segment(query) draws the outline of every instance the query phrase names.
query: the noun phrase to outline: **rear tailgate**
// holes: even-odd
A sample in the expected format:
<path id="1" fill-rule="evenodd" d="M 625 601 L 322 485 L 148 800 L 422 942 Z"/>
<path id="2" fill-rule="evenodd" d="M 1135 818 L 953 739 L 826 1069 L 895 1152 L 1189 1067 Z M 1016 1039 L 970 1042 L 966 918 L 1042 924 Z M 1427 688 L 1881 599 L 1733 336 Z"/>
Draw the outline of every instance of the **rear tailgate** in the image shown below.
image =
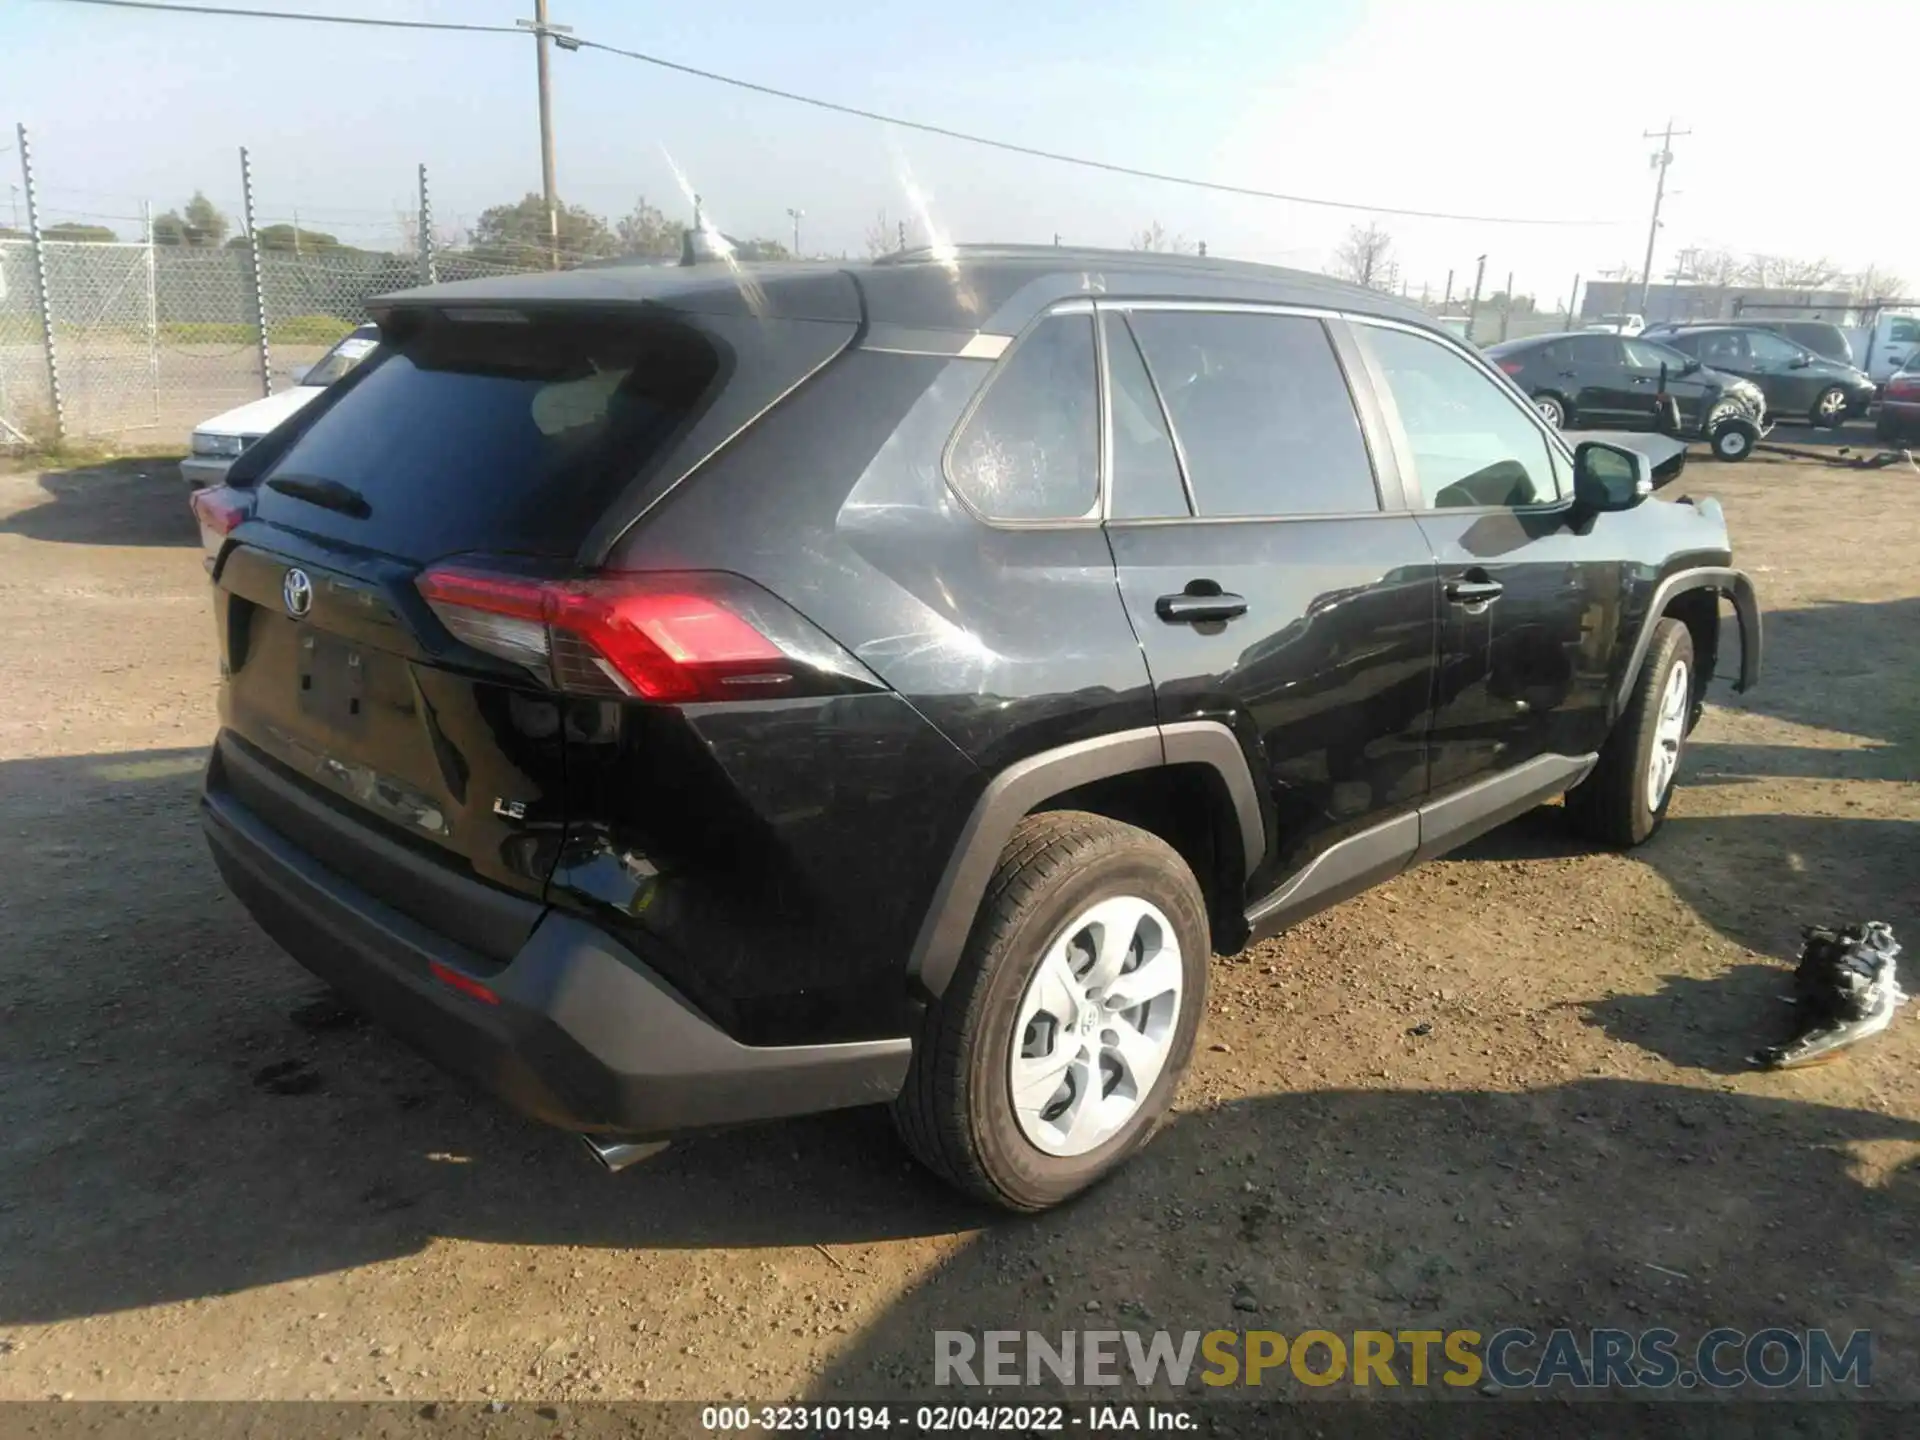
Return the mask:
<path id="1" fill-rule="evenodd" d="M 243 528 L 218 571 L 216 606 L 225 660 L 219 781 L 262 820 L 377 898 L 494 959 L 509 959 L 538 917 L 537 901 L 563 834 L 564 743 L 558 702 L 506 667 L 491 675 L 431 651 L 422 637 L 431 627 L 423 603 L 410 595 L 410 571 L 390 561 L 332 553 L 304 538 L 256 523 Z M 473 907 L 470 893 L 450 903 L 431 881 L 436 873 L 477 878 L 523 897 L 526 906 Z M 288 598 L 305 594 L 305 614 L 292 615 Z"/>
<path id="2" fill-rule="evenodd" d="M 456 558 L 538 578 L 570 574 L 648 476 L 681 473 L 699 457 L 689 447 L 724 442 L 700 433 L 737 389 L 783 392 L 852 335 L 850 324 L 800 371 L 770 378 L 739 345 L 708 333 L 716 322 L 650 307 L 556 310 L 480 308 L 401 310 L 387 314 L 381 349 L 315 407 L 316 418 L 268 441 L 244 488 L 249 516 L 228 536 L 215 571 L 216 609 L 223 651 L 222 752 L 211 776 L 268 823 L 381 901 L 500 961 L 511 957 L 537 918 L 545 884 L 565 837 L 568 728 L 594 725 L 596 703 L 558 696 L 540 672 L 475 648 L 449 632 L 415 587 L 426 566 Z M 494 906 L 453 903 L 434 875 L 483 880 L 500 894 Z"/>

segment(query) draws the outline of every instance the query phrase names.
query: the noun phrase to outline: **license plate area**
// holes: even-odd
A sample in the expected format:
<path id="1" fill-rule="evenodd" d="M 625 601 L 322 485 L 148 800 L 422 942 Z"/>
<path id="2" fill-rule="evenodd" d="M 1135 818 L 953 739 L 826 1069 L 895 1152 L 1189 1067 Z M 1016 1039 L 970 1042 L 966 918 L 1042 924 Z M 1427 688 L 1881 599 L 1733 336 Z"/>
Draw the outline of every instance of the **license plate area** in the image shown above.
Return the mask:
<path id="1" fill-rule="evenodd" d="M 302 629 L 297 642 L 298 702 L 301 714 L 335 731 L 362 732 L 367 724 L 366 685 L 366 659 L 360 650 L 344 642 L 309 629 Z"/>

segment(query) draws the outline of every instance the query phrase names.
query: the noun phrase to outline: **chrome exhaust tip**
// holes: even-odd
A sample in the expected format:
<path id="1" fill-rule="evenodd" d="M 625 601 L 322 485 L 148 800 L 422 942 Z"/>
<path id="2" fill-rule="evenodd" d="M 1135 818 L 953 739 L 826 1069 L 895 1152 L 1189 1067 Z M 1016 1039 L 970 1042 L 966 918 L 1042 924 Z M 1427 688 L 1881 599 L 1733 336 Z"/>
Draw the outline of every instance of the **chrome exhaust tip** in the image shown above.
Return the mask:
<path id="1" fill-rule="evenodd" d="M 598 1163 L 610 1173 L 618 1173 L 669 1148 L 667 1141 L 636 1142 L 616 1140 L 582 1134 L 581 1139 Z"/>

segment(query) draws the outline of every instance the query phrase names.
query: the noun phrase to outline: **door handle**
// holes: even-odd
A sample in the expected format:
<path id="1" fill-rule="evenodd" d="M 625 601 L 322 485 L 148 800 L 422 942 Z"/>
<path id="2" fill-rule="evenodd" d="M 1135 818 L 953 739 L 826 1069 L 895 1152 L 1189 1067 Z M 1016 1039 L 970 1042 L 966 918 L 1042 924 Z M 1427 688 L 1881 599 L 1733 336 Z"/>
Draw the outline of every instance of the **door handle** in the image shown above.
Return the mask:
<path id="1" fill-rule="evenodd" d="M 1230 620 L 1246 613 L 1249 603 L 1240 595 L 1215 591 L 1211 593 L 1196 593 L 1190 586 L 1187 592 L 1159 597 L 1155 603 L 1156 614 L 1167 623 L 1199 623 Z"/>
<path id="2" fill-rule="evenodd" d="M 1652 383 L 1652 377 L 1641 375 L 1637 375 L 1632 378 L 1632 383 L 1637 386 L 1643 386 Z"/>
<path id="3" fill-rule="evenodd" d="M 1557 378 L 1570 379 L 1577 378 L 1577 372 L 1573 370 L 1563 370 L 1557 373 Z"/>
<path id="4" fill-rule="evenodd" d="M 1445 596 L 1449 602 L 1464 606 L 1485 605 L 1500 598 L 1504 591 L 1504 586 L 1490 577 L 1482 570 L 1467 571 L 1461 578 L 1448 582 L 1445 588 Z"/>

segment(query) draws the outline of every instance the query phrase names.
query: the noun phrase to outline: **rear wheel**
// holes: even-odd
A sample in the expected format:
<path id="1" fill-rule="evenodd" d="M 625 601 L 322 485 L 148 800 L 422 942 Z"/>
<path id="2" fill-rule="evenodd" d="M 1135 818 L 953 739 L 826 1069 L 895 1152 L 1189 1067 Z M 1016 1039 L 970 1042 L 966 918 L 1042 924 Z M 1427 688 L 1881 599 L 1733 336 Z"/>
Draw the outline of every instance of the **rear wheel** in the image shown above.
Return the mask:
<path id="1" fill-rule="evenodd" d="M 1613 846 L 1633 847 L 1650 838 L 1664 822 L 1695 709 L 1695 664 L 1690 632 L 1682 621 L 1667 616 L 1657 621 L 1654 636 L 1631 698 L 1603 748 L 1593 773 L 1567 795 L 1567 809 L 1575 824 L 1589 837 Z"/>
<path id="2" fill-rule="evenodd" d="M 1715 428 L 1711 438 L 1711 444 L 1716 458 L 1728 461 L 1744 460 L 1752 452 L 1753 438 L 1747 427 L 1736 422 L 1724 422 Z"/>
<path id="3" fill-rule="evenodd" d="M 1564 429 L 1567 419 L 1567 411 L 1565 403 L 1560 397 L 1550 394 L 1540 394 L 1533 397 L 1533 403 L 1540 416 L 1555 429 Z"/>
<path id="4" fill-rule="evenodd" d="M 1157 836 L 1103 817 L 1079 812 L 1052 812 L 1026 818 L 1013 834 L 986 893 L 964 956 L 944 996 L 928 1010 L 894 1117 L 904 1141 L 922 1163 L 963 1190 L 1006 1209 L 1038 1212 L 1093 1184 L 1143 1145 L 1164 1117 L 1188 1063 L 1205 1002 L 1209 937 L 1201 888 L 1184 860 Z"/>
<path id="5" fill-rule="evenodd" d="M 1844 424 L 1847 412 L 1847 397 L 1845 391 L 1839 387 L 1829 387 L 1817 397 L 1812 412 L 1813 424 L 1827 428 L 1838 428 Z"/>

